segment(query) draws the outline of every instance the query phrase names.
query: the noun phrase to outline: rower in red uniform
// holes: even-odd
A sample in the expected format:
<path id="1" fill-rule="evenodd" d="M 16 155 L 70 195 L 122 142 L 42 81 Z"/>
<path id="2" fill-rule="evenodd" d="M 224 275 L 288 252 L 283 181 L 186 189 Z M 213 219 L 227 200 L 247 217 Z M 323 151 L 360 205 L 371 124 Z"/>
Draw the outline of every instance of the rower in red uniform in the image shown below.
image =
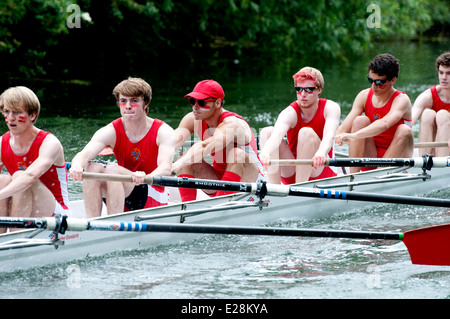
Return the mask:
<path id="1" fill-rule="evenodd" d="M 419 136 L 419 142 L 431 142 L 450 141 L 450 56 L 450 52 L 445 52 L 436 59 L 436 68 L 438 73 L 439 85 L 435 85 L 425 91 L 418 96 L 413 106 L 413 113 L 412 120 L 413 126 L 420 117 Z M 421 154 L 430 154 L 442 157 L 450 155 L 450 148 L 440 147 L 438 148 L 421 148 Z"/>
<path id="2" fill-rule="evenodd" d="M 181 146 L 193 133 L 197 134 L 201 140 L 193 145 L 186 153 L 173 164 L 172 169 L 179 177 L 190 177 L 239 182 L 254 182 L 258 180 L 266 180 L 265 171 L 259 159 L 255 137 L 248 123 L 238 114 L 223 109 L 225 95 L 222 86 L 214 80 L 206 80 L 198 82 L 192 92 L 186 95 L 193 111 L 184 116 L 175 132 L 177 139 L 177 148 Z M 181 201 L 196 200 L 197 190 L 180 188 Z M 230 193 L 225 191 L 203 190 L 210 196 L 219 196 Z M 204 160 L 211 155 L 212 165 Z"/>
<path id="3" fill-rule="evenodd" d="M 0 97 L 0 110 L 3 114 L 9 130 L 1 137 L 0 148 L 0 170 L 5 166 L 10 175 L 0 174 L 0 215 L 16 217 L 47 217 L 55 214 L 70 215 L 68 189 L 68 181 L 63 148 L 59 140 L 52 134 L 35 127 L 40 111 L 40 103 L 34 92 L 23 86 L 8 88 Z M 0 228 L 0 233 L 6 230 Z"/>
<path id="4" fill-rule="evenodd" d="M 412 110 L 410 99 L 405 93 L 396 90 L 393 86 L 399 75 L 399 64 L 396 58 L 389 54 L 380 54 L 368 63 L 368 79 L 371 87 L 360 92 L 355 99 L 351 110 L 338 129 L 335 140 L 338 145 L 349 143 L 349 157 L 388 158 L 407 158 L 412 156 L 414 139 L 413 133 L 411 128 Z M 358 172 L 360 167 L 351 167 L 350 172 Z"/>
<path id="5" fill-rule="evenodd" d="M 91 180 L 84 180 L 83 185 L 83 192 L 87 218 L 100 216 L 102 207 L 102 200 L 106 201 L 108 214 L 113 214 L 140 209 L 164 205 L 168 203 L 169 196 L 167 188 L 142 184 L 146 175 L 156 176 L 170 175 L 175 145 L 174 132 L 172 128 L 161 120 L 147 116 L 152 96 L 151 86 L 141 78 L 128 78 L 117 85 L 113 92 L 120 109 L 121 117 L 96 132 L 90 141 L 81 152 L 76 155 L 72 161 L 69 175 L 76 181 L 81 181 L 83 170 L 90 172 L 127 175 L 131 175 L 134 183 Z M 94 158 L 106 147 L 112 147 L 117 162 L 106 166 L 102 164 L 89 162 Z"/>
<path id="6" fill-rule="evenodd" d="M 340 108 L 338 104 L 330 100 L 319 98 L 324 88 L 324 80 L 320 71 L 310 67 L 304 67 L 293 75 L 294 85 L 297 92 L 297 99 L 281 112 L 274 126 L 263 128 L 260 133 L 260 141 L 262 148 L 260 157 L 268 172 L 270 182 L 280 184 L 291 184 L 311 180 L 336 176 L 332 168 L 324 166 L 326 159 L 334 157 L 333 144 L 336 131 L 339 125 L 340 113 Z M 267 166 L 271 159 L 313 159 L 313 166 L 302 165 L 277 167 L 273 166 Z M 287 135 L 287 145 L 282 139 Z"/>

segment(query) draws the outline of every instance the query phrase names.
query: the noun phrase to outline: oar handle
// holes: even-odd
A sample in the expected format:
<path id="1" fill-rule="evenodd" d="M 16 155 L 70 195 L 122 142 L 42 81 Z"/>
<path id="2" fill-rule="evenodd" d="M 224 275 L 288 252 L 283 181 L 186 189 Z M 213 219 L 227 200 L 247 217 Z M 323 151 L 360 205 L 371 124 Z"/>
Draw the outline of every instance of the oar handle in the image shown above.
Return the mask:
<path id="1" fill-rule="evenodd" d="M 101 173 L 83 172 L 83 179 L 92 179 L 106 181 L 124 182 L 128 182 L 133 183 L 131 175 L 109 174 Z M 153 183 L 153 177 L 147 175 L 144 179 L 144 183 L 147 184 L 152 185 Z"/>
<path id="2" fill-rule="evenodd" d="M 442 141 L 440 142 L 419 142 L 414 144 L 414 148 L 427 148 L 432 147 L 430 148 L 448 147 L 448 142 Z"/>

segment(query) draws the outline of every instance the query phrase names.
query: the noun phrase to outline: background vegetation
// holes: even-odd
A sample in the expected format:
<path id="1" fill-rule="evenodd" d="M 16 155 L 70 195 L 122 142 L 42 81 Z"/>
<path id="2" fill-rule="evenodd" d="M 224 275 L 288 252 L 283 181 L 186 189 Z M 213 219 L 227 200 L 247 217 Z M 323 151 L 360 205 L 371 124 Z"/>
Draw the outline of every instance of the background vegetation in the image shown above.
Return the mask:
<path id="1" fill-rule="evenodd" d="M 450 6 L 448 0 L 400 0 L 395 2 L 387 0 L 320 0 L 314 1 L 268 0 L 253 1 L 249 0 L 192 0 L 184 1 L 166 0 L 144 1 L 120 0 L 0 0 L 0 46 L 1 80 L 41 78 L 70 81 L 117 81 L 130 74 L 140 75 L 156 74 L 160 77 L 171 74 L 194 72 L 200 73 L 210 68 L 222 69 L 227 71 L 244 70 L 254 71 L 253 67 L 262 63 L 298 62 L 303 60 L 333 63 L 349 63 L 353 57 L 374 46 L 378 42 L 390 39 L 447 41 L 450 33 Z M 83 14 L 80 23 L 80 28 L 69 28 L 67 22 L 73 12 L 66 9 L 73 3 L 79 5 Z M 380 7 L 380 28 L 367 27 L 367 20 L 373 12 L 367 10 L 371 3 Z"/>

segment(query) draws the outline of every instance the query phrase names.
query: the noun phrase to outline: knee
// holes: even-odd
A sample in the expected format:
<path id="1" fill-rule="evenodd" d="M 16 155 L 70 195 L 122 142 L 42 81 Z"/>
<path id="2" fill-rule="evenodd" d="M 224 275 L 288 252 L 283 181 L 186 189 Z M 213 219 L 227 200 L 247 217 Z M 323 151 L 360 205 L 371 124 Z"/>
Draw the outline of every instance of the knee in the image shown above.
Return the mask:
<path id="1" fill-rule="evenodd" d="M 421 124 L 424 125 L 429 125 L 434 124 L 436 117 L 437 114 L 436 113 L 434 110 L 427 108 L 422 112 L 421 119 Z"/>
<path id="2" fill-rule="evenodd" d="M 298 133 L 298 141 L 300 145 L 303 142 L 308 142 L 312 140 L 310 139 L 317 137 L 317 135 L 313 129 L 309 127 L 304 127 L 300 129 Z"/>
<path id="3" fill-rule="evenodd" d="M 414 137 L 412 129 L 408 125 L 404 124 L 402 124 L 398 126 L 398 127 L 395 134 L 400 138 L 404 140 L 407 140 L 412 139 L 412 141 Z"/>
<path id="4" fill-rule="evenodd" d="M 105 168 L 102 164 L 98 163 L 89 163 L 86 167 L 85 171 L 87 172 L 98 173 L 103 173 L 105 172 Z"/>
<path id="5" fill-rule="evenodd" d="M 436 113 L 436 124 L 438 127 L 442 127 L 450 125 L 450 113 L 446 110 L 440 110 L 440 111 Z"/>
<path id="6" fill-rule="evenodd" d="M 243 150 L 239 148 L 234 148 L 230 150 L 227 155 L 227 163 L 231 164 L 243 164 L 247 162 L 248 162 L 248 157 L 247 153 Z"/>
<path id="7" fill-rule="evenodd" d="M 103 168 L 104 173 L 107 174 L 120 174 L 120 169 L 119 165 L 114 164 L 110 164 Z"/>
<path id="8" fill-rule="evenodd" d="M 352 132 L 354 132 L 369 125 L 370 125 L 370 119 L 366 116 L 364 116 L 360 115 L 362 116 L 358 116 L 353 120 L 352 127 Z"/>
<path id="9" fill-rule="evenodd" d="M 273 126 L 268 126 L 270 127 L 264 127 L 264 128 L 260 130 L 259 137 L 260 148 L 262 149 L 263 148 L 265 143 L 270 137 L 273 131 Z"/>

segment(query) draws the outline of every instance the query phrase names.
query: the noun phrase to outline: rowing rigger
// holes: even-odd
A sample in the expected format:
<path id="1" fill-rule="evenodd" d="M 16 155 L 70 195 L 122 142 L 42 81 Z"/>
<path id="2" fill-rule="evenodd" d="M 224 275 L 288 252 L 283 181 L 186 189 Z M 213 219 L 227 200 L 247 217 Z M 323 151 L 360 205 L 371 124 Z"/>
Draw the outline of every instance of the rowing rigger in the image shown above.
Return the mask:
<path id="1" fill-rule="evenodd" d="M 64 215 L 44 218 L 20 218 L 4 217 L 0 218 L 0 227 L 31 228 L 44 229 L 63 234 L 67 231 L 104 231 L 127 232 L 167 232 L 213 234 L 244 235 L 283 236 L 340 238 L 390 240 L 403 241 L 409 252 L 412 264 L 418 264 L 450 266 L 450 224 L 440 225 L 411 230 L 401 233 L 328 230 L 270 227 L 250 227 L 194 224 L 152 223 L 115 221 L 102 221 L 74 218 L 68 218 Z"/>

